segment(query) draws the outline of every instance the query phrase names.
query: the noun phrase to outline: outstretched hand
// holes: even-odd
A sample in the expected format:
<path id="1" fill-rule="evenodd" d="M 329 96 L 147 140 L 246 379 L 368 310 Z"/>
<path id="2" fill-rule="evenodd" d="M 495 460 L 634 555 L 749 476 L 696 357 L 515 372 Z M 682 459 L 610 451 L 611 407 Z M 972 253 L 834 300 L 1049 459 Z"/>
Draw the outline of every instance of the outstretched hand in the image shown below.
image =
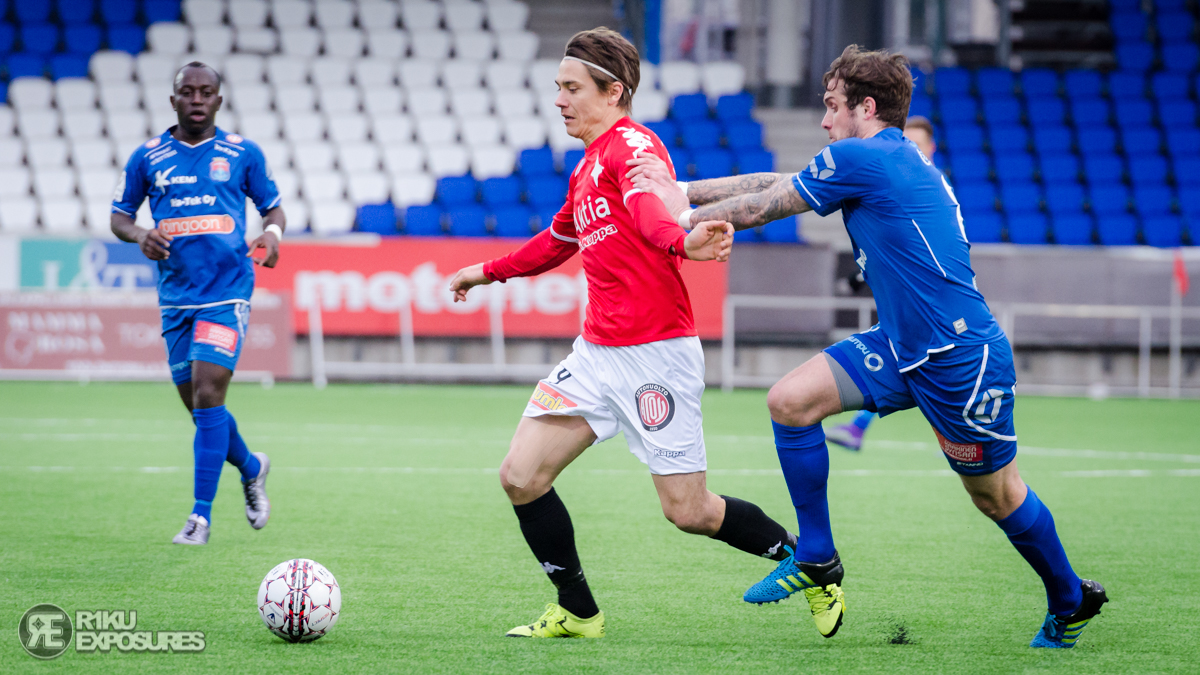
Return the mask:
<path id="1" fill-rule="evenodd" d="M 141 229 L 137 234 L 137 242 L 142 253 L 149 259 L 155 261 L 166 260 L 170 254 L 169 247 L 173 236 L 158 229 Z"/>
<path id="2" fill-rule="evenodd" d="M 680 189 L 665 162 L 654 154 L 644 154 L 625 163 L 633 168 L 626 174 L 636 188 L 659 197 L 663 202 L 672 217 L 677 219 L 681 213 L 690 206 L 687 198 Z"/>
<path id="3" fill-rule="evenodd" d="M 263 232 L 249 244 L 249 249 L 246 255 L 252 258 L 254 264 L 269 268 L 273 268 L 277 263 L 279 256 L 279 238 L 272 232 Z M 256 258 L 253 254 L 260 248 L 266 249 L 266 254 L 264 258 Z"/>
<path id="4" fill-rule="evenodd" d="M 474 265 L 460 269 L 451 280 L 450 289 L 454 295 L 454 302 L 465 302 L 467 293 L 472 288 L 479 285 L 486 285 L 492 283 L 483 273 L 483 263 Z"/>
<path id="5" fill-rule="evenodd" d="M 735 229 L 732 224 L 724 221 L 705 221 L 695 225 L 684 241 L 685 254 L 692 261 L 711 261 L 724 262 L 728 261 L 731 251 Z"/>

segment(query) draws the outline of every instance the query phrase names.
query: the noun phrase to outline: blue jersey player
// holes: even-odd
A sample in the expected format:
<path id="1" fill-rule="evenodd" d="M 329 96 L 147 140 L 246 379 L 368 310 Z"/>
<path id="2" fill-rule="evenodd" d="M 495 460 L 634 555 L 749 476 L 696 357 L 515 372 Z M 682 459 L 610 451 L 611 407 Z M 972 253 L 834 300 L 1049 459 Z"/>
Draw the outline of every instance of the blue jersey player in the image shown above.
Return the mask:
<path id="1" fill-rule="evenodd" d="M 824 216 L 840 210 L 854 246 L 857 262 L 875 296 L 880 324 L 835 345 L 785 376 L 767 394 L 779 458 L 800 524 L 795 554 L 745 594 L 749 603 L 773 602 L 803 590 L 820 633 L 830 638 L 844 619 L 843 567 L 833 543 L 826 494 L 830 461 L 820 420 L 843 411 L 863 409 L 882 415 L 917 406 L 929 421 L 945 455 L 979 510 L 993 519 L 1044 582 L 1049 612 L 1030 646 L 1070 648 L 1107 598 L 1101 584 L 1076 576 L 1060 543 L 1050 511 L 1021 479 L 1015 461 L 1017 438 L 1013 423 L 1015 373 L 1010 346 L 975 285 L 960 208 L 946 179 L 902 132 L 912 92 L 912 79 L 904 57 L 848 47 L 824 76 L 826 113 L 822 125 L 833 141 L 796 175 L 756 174 L 676 185 L 662 165 L 649 159 L 633 160 L 634 185 L 658 194 L 683 224 L 711 220 L 728 220 L 741 230 L 811 209 Z M 705 205 L 689 210 L 688 202 Z"/>
<path id="2" fill-rule="evenodd" d="M 158 291 L 168 362 L 174 383 L 195 424 L 194 453 L 194 509 L 173 543 L 201 545 L 208 542 L 212 503 L 224 462 L 228 461 L 241 471 L 248 520 L 254 529 L 262 529 L 271 515 L 264 487 L 270 464 L 264 452 L 250 453 L 225 405 L 225 396 L 245 340 L 254 280 L 254 263 L 273 268 L 279 258 L 279 242 L 286 223 L 278 192 L 261 150 L 253 142 L 215 127 L 215 116 L 221 105 L 219 73 L 197 61 L 184 66 L 176 75 L 171 102 L 178 115 L 178 124 L 139 147 L 128 160 L 113 199 L 111 229 L 121 240 L 137 243 L 148 258 L 157 261 L 159 273 Z M 247 246 L 244 202 L 249 196 L 263 216 L 264 233 Z M 135 212 L 147 198 L 157 227 L 145 230 L 135 224 Z M 250 255 L 260 247 L 267 253 L 261 260 Z"/>

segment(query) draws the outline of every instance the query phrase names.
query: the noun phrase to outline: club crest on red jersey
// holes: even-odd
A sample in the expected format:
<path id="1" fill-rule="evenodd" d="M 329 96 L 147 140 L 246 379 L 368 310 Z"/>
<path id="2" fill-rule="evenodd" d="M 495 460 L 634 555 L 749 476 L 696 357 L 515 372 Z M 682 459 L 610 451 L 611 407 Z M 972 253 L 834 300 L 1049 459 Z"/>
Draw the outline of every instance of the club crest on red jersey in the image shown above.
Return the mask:
<path id="1" fill-rule="evenodd" d="M 651 383 L 641 386 L 636 390 L 635 395 L 640 421 L 645 429 L 652 432 L 662 429 L 670 423 L 674 415 L 675 405 L 672 395 L 669 390 L 661 385 Z"/>
<path id="2" fill-rule="evenodd" d="M 231 178 L 230 165 L 228 159 L 221 157 L 213 157 L 210 162 L 210 171 L 209 176 L 211 180 L 218 182 L 227 182 Z"/>

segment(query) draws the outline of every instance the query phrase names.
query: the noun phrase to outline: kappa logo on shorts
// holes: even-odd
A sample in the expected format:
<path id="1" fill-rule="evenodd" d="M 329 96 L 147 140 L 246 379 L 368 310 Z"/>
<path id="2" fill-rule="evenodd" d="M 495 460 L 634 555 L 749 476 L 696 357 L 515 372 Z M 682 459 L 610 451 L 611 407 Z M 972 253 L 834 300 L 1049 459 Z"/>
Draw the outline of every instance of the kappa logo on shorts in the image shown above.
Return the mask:
<path id="1" fill-rule="evenodd" d="M 207 321 L 197 321 L 194 328 L 193 341 L 197 343 L 207 344 L 227 352 L 231 355 L 236 351 L 239 337 L 238 332 L 232 328 Z"/>
<path id="2" fill-rule="evenodd" d="M 551 411 L 558 411 L 567 408 L 572 408 L 577 407 L 577 404 L 566 397 L 545 382 L 539 382 L 531 398 L 531 402 L 544 410 Z"/>
<path id="3" fill-rule="evenodd" d="M 641 386 L 635 393 L 635 398 L 641 423 L 646 430 L 652 432 L 662 429 L 670 423 L 673 417 L 675 406 L 672 394 L 663 386 L 651 383 Z"/>
<path id="4" fill-rule="evenodd" d="M 942 450 L 948 457 L 959 462 L 966 463 L 981 463 L 983 460 L 983 448 L 982 443 L 964 444 L 950 441 L 935 429 L 935 434 Z"/>

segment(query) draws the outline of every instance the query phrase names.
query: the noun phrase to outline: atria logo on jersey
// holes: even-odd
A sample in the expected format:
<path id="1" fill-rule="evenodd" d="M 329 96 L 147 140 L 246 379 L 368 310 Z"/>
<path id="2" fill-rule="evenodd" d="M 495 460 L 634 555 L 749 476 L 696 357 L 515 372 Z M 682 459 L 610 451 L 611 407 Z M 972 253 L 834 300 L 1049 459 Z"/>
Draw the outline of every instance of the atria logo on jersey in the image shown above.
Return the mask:
<path id="1" fill-rule="evenodd" d="M 158 228 L 164 233 L 173 236 L 185 236 L 207 234 L 230 234 L 234 232 L 235 226 L 232 216 L 225 214 L 164 219 L 158 222 Z"/>
<path id="2" fill-rule="evenodd" d="M 672 395 L 669 390 L 659 384 L 646 384 L 639 388 L 635 393 L 640 420 L 645 429 L 652 432 L 661 429 L 669 424 L 673 417 L 675 406 Z"/>

